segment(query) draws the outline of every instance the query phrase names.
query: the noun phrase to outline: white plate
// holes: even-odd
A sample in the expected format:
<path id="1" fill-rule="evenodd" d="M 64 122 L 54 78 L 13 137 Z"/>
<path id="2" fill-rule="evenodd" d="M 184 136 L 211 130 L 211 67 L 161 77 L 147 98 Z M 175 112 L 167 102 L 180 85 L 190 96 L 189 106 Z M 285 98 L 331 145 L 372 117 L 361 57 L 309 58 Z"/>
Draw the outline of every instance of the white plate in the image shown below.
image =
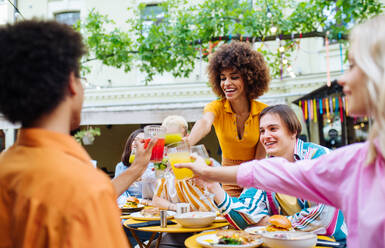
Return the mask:
<path id="1" fill-rule="evenodd" d="M 137 220 L 160 220 L 160 216 L 148 217 L 143 216 L 140 212 L 135 212 L 130 215 L 131 218 Z M 177 212 L 171 211 L 167 211 L 167 218 L 169 219 L 173 218 L 176 213 Z"/>
<path id="2" fill-rule="evenodd" d="M 266 232 L 267 232 L 266 229 L 266 227 L 262 226 L 253 226 L 255 227 L 250 227 L 245 229 L 246 232 L 253 234 L 262 234 Z"/>
<path id="3" fill-rule="evenodd" d="M 122 210 L 130 210 L 143 209 L 144 207 L 144 205 L 142 204 L 137 204 L 137 207 L 124 207 L 124 205 L 123 205 L 119 208 Z"/>
<path id="4" fill-rule="evenodd" d="M 208 248 L 251 248 L 260 246 L 263 243 L 261 239 L 259 239 L 253 242 L 253 243 L 241 245 L 231 245 L 217 244 L 219 239 L 216 235 L 215 233 L 213 234 L 209 234 L 197 237 L 196 241 L 202 246 Z"/>
<path id="5" fill-rule="evenodd" d="M 137 207 L 122 207 L 120 208 L 121 210 L 122 215 L 127 215 L 131 213 L 141 211 L 143 208 L 144 210 L 144 205 L 140 204 L 138 204 Z"/>
<path id="6" fill-rule="evenodd" d="M 310 248 L 315 247 L 315 246 L 317 242 L 317 235 L 312 233 L 283 231 L 278 231 L 276 232 L 266 232 L 262 234 L 262 238 L 265 244 L 269 247 L 276 247 L 297 248 Z"/>
<path id="7" fill-rule="evenodd" d="M 214 221 L 215 222 L 225 222 L 228 221 L 224 218 L 226 217 L 221 216 L 217 216 Z"/>

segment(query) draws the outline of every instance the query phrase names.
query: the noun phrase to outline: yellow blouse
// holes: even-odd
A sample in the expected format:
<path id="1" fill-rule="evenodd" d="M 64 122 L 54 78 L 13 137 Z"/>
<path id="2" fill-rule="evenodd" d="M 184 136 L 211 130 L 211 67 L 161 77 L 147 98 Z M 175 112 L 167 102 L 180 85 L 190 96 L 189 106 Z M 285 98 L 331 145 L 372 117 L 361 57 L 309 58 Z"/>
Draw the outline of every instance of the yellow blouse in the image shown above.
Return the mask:
<path id="1" fill-rule="evenodd" d="M 236 120 L 236 115 L 232 110 L 229 101 L 225 99 L 222 99 L 213 101 L 205 106 L 204 112 L 212 112 L 215 117 L 213 124 L 222 150 L 222 157 L 227 159 L 236 160 L 250 160 L 255 158 L 256 146 L 259 140 L 259 114 L 267 105 L 256 100 L 251 101 L 250 115 L 249 116 L 245 123 L 244 132 L 242 139 L 239 139 L 237 131 Z"/>

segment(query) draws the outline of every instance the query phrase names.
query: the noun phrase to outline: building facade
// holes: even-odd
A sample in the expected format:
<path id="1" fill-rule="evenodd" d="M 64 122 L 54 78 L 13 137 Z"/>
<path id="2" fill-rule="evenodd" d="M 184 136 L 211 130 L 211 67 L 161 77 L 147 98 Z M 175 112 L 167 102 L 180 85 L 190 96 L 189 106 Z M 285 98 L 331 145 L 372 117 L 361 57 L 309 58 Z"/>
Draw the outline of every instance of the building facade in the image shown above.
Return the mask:
<path id="1" fill-rule="evenodd" d="M 155 123 L 160 123 L 167 115 L 176 114 L 184 116 L 191 125 L 201 117 L 204 105 L 216 98 L 207 83 L 206 63 L 202 61 L 197 61 L 195 69 L 188 78 L 174 78 L 171 74 L 157 75 L 152 82 L 145 86 L 144 75 L 135 69 L 127 73 L 121 70 L 103 65 L 97 61 L 93 61 L 88 64 L 92 71 L 87 77 L 87 81 L 93 86 L 85 89 L 85 100 L 82 115 L 82 125 L 87 126 L 91 125 L 101 127 L 102 135 L 96 139 L 94 145 L 86 147 L 90 155 L 110 171 L 119 160 L 125 141 L 131 131 L 146 124 Z M 302 119 L 302 113 L 296 105 L 290 103 L 326 83 L 327 78 L 326 69 L 326 50 L 323 39 L 319 38 L 302 39 L 293 65 L 295 78 L 289 77 L 273 80 L 267 93 L 258 100 L 270 105 L 281 103 L 287 103 L 294 107 L 298 114 Z M 107 15 L 115 21 L 117 25 L 123 29 L 127 26 L 126 20 L 134 15 L 126 9 L 142 2 L 150 7 L 155 6 L 161 2 L 144 0 L 135 1 L 121 0 L 110 1 L 72 0 L 12 0 L 25 19 L 36 17 L 46 19 L 53 19 L 70 24 L 85 18 L 92 9 Z M 338 43 L 329 47 L 329 56 L 330 74 L 332 79 L 337 78 L 347 66 L 341 64 L 341 53 Z M 0 116 L 0 128 L 3 132 L 5 147 L 11 146 L 15 138 L 15 130 L 19 127 L 9 123 Z M 0 1 L 0 13 L 7 12 L 7 19 L 0 16 L 0 23 L 13 22 L 20 17 L 16 10 L 6 1 Z M 214 131 L 202 141 L 211 150 L 212 156 L 219 160 L 218 147 Z M 318 125 L 310 123 L 310 129 L 303 128 L 305 135 L 309 136 L 307 130 L 317 129 Z M 311 141 L 319 143 L 319 137 L 311 134 Z M 106 144 L 111 148 L 106 151 Z M 269 46 L 274 47 L 274 42 Z"/>

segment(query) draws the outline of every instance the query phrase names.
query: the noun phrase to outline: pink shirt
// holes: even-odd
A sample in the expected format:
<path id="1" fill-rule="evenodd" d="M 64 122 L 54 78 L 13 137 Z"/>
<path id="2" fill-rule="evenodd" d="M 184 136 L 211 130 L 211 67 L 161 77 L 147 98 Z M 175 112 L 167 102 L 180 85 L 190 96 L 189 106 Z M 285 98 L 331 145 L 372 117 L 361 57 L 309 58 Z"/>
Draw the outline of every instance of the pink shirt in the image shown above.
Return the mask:
<path id="1" fill-rule="evenodd" d="M 254 187 L 266 190 L 288 194 L 298 197 L 334 206 L 341 209 L 346 219 L 348 230 L 347 244 L 349 248 L 360 247 L 385 247 L 385 159 L 379 154 L 373 164 L 365 166 L 365 159 L 369 146 L 369 142 L 347 146 L 313 160 L 303 160 L 291 163 L 281 158 L 273 158 L 243 163 L 238 170 L 237 183 L 244 187 Z"/>

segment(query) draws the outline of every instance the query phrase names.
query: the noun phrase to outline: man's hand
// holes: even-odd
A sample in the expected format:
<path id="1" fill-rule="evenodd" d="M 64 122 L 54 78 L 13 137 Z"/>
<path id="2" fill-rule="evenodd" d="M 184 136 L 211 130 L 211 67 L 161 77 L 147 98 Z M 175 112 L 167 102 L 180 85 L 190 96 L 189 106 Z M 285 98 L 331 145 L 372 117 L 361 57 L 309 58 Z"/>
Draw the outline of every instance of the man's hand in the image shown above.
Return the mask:
<path id="1" fill-rule="evenodd" d="M 187 135 L 184 137 L 182 137 L 182 141 L 185 142 L 191 146 L 193 144 L 190 143 L 189 136 Z"/>
<path id="2" fill-rule="evenodd" d="M 145 149 L 145 142 L 144 144 L 143 140 L 136 140 L 135 143 L 136 148 L 135 155 L 135 159 L 131 166 L 142 169 L 145 169 L 149 163 L 151 156 L 153 147 L 154 147 L 157 141 L 157 138 L 152 138 L 147 147 Z"/>

